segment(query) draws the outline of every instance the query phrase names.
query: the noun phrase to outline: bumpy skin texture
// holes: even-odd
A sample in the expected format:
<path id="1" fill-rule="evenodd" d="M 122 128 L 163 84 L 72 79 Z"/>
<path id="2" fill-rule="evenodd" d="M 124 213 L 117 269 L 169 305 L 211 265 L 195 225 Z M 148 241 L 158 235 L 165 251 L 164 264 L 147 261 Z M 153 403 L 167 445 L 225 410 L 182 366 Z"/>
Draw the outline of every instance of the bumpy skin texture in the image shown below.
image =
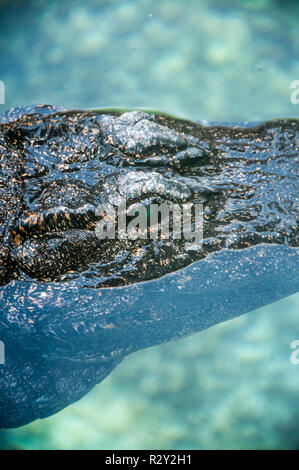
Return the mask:
<path id="1" fill-rule="evenodd" d="M 260 306 L 297 290 L 298 258 L 294 258 L 298 244 L 298 211 L 297 207 L 299 128 L 299 120 L 277 120 L 250 127 L 206 126 L 165 116 L 136 111 L 126 112 L 69 111 L 48 106 L 13 109 L 0 117 L 1 196 L 0 201 L 1 238 L 0 255 L 0 301 L 3 314 L 0 320 L 0 339 L 5 339 L 7 363 L 0 367 L 0 427 L 17 426 L 55 412 L 84 395 L 96 383 L 102 380 L 125 355 L 135 350 L 186 335 Z M 95 211 L 99 204 L 107 203 L 117 204 L 120 197 L 126 198 L 129 208 L 140 202 L 147 208 L 153 203 L 173 202 L 181 206 L 186 202 L 203 203 L 203 242 L 200 249 L 187 251 L 182 239 L 99 240 L 94 230 L 101 217 Z M 170 302 L 162 307 L 164 290 L 173 289 L 174 306 Z M 180 295 L 189 294 L 189 306 L 180 305 L 184 312 L 177 309 L 181 301 L 176 288 L 180 282 Z M 201 292 L 201 304 L 196 313 L 196 296 Z M 279 274 L 284 270 L 284 281 L 279 284 Z M 160 294 L 156 301 L 152 289 Z M 195 282 L 190 291 L 189 278 Z"/>

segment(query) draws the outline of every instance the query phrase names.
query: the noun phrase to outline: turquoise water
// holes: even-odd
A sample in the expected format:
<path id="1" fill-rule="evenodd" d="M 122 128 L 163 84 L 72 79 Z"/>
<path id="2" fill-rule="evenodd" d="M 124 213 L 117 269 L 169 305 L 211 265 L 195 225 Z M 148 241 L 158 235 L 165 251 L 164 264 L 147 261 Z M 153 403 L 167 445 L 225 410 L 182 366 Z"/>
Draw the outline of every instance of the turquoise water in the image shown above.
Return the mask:
<path id="1" fill-rule="evenodd" d="M 291 82 L 299 78 L 299 2 L 264 0 L 222 0 L 98 1 L 58 1 L 46 2 L 37 0 L 24 3 L 20 1 L 0 1 L 0 78 L 5 84 L 5 105 L 0 105 L 0 111 L 22 104 L 47 103 L 75 108 L 99 108 L 104 106 L 155 109 L 196 120 L 206 119 L 215 121 L 258 120 L 285 116 L 299 117 L 299 106 L 291 103 Z M 78 403 L 49 418 L 14 430 L 2 431 L 0 435 L 0 447 L 33 449 L 121 449 L 164 448 L 168 449 L 273 448 L 299 448 L 298 417 L 299 366 L 290 363 L 290 343 L 299 337 L 299 296 L 295 295 L 257 311 L 176 342 L 139 352 L 129 357 L 102 383 Z"/>

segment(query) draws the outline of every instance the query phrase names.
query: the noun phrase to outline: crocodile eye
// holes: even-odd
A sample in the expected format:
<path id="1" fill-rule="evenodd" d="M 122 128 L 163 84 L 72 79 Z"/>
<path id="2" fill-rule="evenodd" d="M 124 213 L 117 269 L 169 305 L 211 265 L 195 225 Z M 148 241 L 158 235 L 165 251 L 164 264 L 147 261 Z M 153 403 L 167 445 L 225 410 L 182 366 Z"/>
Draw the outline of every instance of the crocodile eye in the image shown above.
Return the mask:
<path id="1" fill-rule="evenodd" d="M 150 229 L 151 223 L 151 218 L 153 211 L 153 207 L 160 204 L 164 201 L 160 198 L 152 197 L 137 203 L 134 203 L 128 206 L 127 210 L 126 221 L 126 225 L 127 233 L 130 233 L 130 229 L 136 225 L 138 226 L 139 232 L 140 237 L 142 237 L 141 233 L 143 233 L 143 237 L 147 239 L 147 234 Z"/>
<path id="2" fill-rule="evenodd" d="M 152 208 L 151 205 L 149 206 L 147 205 L 145 206 L 146 210 L 147 222 L 149 226 L 150 223 L 151 216 L 152 212 Z"/>

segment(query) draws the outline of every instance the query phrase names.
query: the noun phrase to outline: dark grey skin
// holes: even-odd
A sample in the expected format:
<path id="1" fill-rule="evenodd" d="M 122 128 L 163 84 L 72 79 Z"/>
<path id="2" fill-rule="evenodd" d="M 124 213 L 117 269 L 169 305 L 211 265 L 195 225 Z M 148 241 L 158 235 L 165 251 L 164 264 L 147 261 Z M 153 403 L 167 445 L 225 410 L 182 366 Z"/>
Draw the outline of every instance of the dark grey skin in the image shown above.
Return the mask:
<path id="1" fill-rule="evenodd" d="M 0 207 L 1 226 L 0 269 L 0 338 L 5 344 L 5 364 L 0 366 L 0 427 L 15 427 L 52 414 L 80 398 L 107 375 L 126 355 L 139 349 L 182 337 L 279 299 L 298 291 L 298 170 L 299 120 L 270 121 L 256 126 L 205 126 L 159 114 L 134 112 L 69 111 L 48 106 L 36 106 L 9 111 L 0 117 L 1 192 Z M 203 242 L 199 248 L 187 251 L 183 239 L 98 240 L 95 229 L 101 219 L 96 209 L 99 204 L 116 203 L 120 196 L 125 197 L 129 208 L 141 203 L 150 212 L 150 205 L 171 202 L 181 206 L 188 202 L 203 204 Z"/>

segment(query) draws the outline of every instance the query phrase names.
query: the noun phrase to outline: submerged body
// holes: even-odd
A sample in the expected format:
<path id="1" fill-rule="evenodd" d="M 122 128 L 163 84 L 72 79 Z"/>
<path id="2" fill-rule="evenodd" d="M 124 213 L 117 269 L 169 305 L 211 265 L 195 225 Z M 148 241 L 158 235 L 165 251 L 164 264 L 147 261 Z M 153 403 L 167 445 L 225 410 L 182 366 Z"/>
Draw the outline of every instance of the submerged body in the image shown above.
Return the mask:
<path id="1" fill-rule="evenodd" d="M 68 111 L 47 106 L 14 109 L 0 117 L 1 192 L 0 209 L 1 224 L 0 271 L 0 339 L 5 343 L 5 364 L 0 366 L 0 427 L 14 427 L 54 413 L 80 398 L 107 375 L 128 353 L 187 335 L 279 299 L 298 291 L 298 172 L 299 120 L 280 120 L 249 127 L 205 126 L 156 114 L 152 115 L 137 111 L 124 113 L 108 112 Z M 96 210 L 100 204 L 115 204 L 124 197 L 130 210 L 140 203 L 148 210 L 152 204 L 175 203 L 180 207 L 187 202 L 203 204 L 203 241 L 198 249 L 186 250 L 182 239 L 98 239 L 95 228 L 102 217 Z"/>

